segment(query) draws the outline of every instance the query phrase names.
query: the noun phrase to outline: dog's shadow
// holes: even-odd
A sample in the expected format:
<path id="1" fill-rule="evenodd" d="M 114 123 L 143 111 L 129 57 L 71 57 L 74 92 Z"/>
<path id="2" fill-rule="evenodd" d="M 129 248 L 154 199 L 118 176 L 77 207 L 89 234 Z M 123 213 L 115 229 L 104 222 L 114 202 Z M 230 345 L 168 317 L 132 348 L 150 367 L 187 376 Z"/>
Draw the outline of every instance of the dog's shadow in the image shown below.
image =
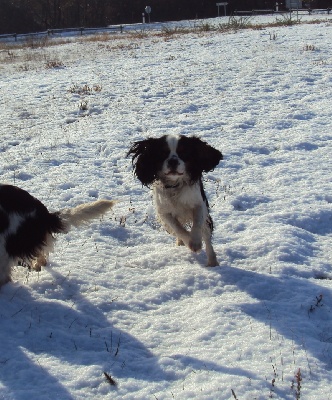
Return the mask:
<path id="1" fill-rule="evenodd" d="M 29 394 L 33 397 L 38 387 L 39 398 L 49 398 L 49 393 L 56 393 L 58 398 L 65 400 L 73 398 L 68 388 L 74 386 L 88 390 L 103 383 L 109 385 L 104 376 L 104 371 L 116 380 L 133 377 L 149 381 L 172 380 L 172 376 L 161 370 L 158 364 L 158 357 L 151 353 L 143 343 L 128 333 L 112 325 L 112 294 L 108 303 L 95 305 L 80 293 L 80 282 L 72 278 L 67 278 L 48 268 L 54 279 L 53 283 L 38 283 L 37 291 L 33 292 L 30 287 L 21 286 L 17 284 L 9 284 L 3 287 L 0 292 L 1 302 L 0 321 L 1 325 L 0 336 L 1 349 L 0 356 L 0 380 L 3 386 L 0 386 L 0 397 L 20 399 Z M 65 385 L 60 382 L 60 377 L 69 377 Z M 110 391 L 118 388 L 110 386 Z M 146 370 L 153 371 L 146 375 Z"/>
<path id="2" fill-rule="evenodd" d="M 245 292 L 255 301 L 237 304 L 243 313 L 269 327 L 270 340 L 283 341 L 279 338 L 285 338 L 292 342 L 292 346 L 297 346 L 298 351 L 308 352 L 317 363 L 317 359 L 325 369 L 332 371 L 331 320 L 332 290 L 324 285 L 320 286 L 320 280 L 304 279 L 300 276 L 284 274 L 280 276 L 264 274 L 225 265 L 215 269 L 216 276 L 220 276 L 224 285 L 236 286 L 240 291 Z M 309 365 L 308 355 L 306 353 L 307 361 Z"/>

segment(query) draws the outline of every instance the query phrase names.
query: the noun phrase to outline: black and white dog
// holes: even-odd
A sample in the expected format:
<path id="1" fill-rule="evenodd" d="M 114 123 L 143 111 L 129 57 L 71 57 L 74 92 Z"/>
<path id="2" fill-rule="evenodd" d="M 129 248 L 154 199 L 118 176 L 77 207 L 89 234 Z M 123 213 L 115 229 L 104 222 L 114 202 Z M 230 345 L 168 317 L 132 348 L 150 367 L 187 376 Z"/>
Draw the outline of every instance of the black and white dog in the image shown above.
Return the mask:
<path id="1" fill-rule="evenodd" d="M 116 201 L 108 200 L 99 200 L 94 202 L 83 204 L 71 209 L 64 209 L 58 212 L 50 213 L 44 205 L 37 199 L 32 196 L 26 191 L 11 185 L 0 185 L 0 286 L 11 280 L 11 269 L 18 261 L 22 261 L 28 264 L 35 270 L 40 270 L 42 266 L 47 264 L 47 259 L 48 255 L 53 249 L 55 238 L 53 235 L 57 233 L 66 233 L 70 230 L 71 226 L 77 227 L 89 221 L 102 215 L 108 210 L 112 208 Z"/>
<path id="2" fill-rule="evenodd" d="M 196 137 L 166 135 L 159 138 L 151 138 L 133 143 L 126 156 L 131 156 L 135 175 L 145 186 L 153 186 L 155 204 L 158 216 L 167 231 L 177 237 L 177 245 L 185 245 L 195 252 L 201 251 L 203 238 L 206 248 L 208 266 L 217 266 L 218 262 L 211 242 L 213 223 L 209 213 L 209 207 L 207 198 L 205 194 L 202 179 L 202 173 L 213 170 L 223 158 L 222 153 Z"/>

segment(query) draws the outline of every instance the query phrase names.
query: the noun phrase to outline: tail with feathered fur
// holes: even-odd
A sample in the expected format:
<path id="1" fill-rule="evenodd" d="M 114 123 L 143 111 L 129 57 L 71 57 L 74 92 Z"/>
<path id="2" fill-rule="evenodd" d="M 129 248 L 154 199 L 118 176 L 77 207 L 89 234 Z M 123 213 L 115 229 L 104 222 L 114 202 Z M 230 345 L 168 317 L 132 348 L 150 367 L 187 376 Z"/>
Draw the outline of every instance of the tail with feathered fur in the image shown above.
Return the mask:
<path id="1" fill-rule="evenodd" d="M 89 221 L 100 217 L 113 207 L 116 201 L 108 200 L 97 200 L 97 201 L 80 205 L 74 208 L 65 209 L 61 210 L 58 214 L 62 221 L 64 225 L 65 230 L 68 232 L 72 226 L 77 227 L 83 225 Z"/>

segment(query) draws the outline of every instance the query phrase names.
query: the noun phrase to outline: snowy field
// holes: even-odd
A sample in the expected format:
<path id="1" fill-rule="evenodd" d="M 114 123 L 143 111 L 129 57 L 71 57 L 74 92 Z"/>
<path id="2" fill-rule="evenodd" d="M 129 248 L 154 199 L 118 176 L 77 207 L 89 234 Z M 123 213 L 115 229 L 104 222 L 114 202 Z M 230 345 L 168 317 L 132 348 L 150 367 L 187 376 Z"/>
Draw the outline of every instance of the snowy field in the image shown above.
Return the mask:
<path id="1" fill-rule="evenodd" d="M 49 47 L 2 50 L 0 56 L 1 181 L 19 186 L 40 199 L 53 211 L 99 198 L 119 199 L 113 212 L 86 228 L 59 237 L 49 265 L 39 273 L 16 266 L 13 275 L 14 281 L 0 289 L 0 398 L 5 400 L 48 399 L 160 399 L 229 399 L 248 400 L 283 399 L 332 400 L 332 268 L 331 264 L 332 216 L 332 57 L 331 52 L 332 16 L 325 16 L 321 23 L 224 33 L 210 32 L 179 35 L 168 38 L 156 34 L 112 36 L 109 41 L 78 41 Z M 174 239 L 161 229 L 155 217 L 150 191 L 135 180 L 126 153 L 132 141 L 168 133 L 198 136 L 223 152 L 225 158 L 214 171 L 206 175 L 205 185 L 215 226 L 214 245 L 221 267 L 207 269 L 204 265 L 205 254 L 192 254 L 185 248 L 175 246 Z M 105 378 L 104 371 L 116 381 L 116 387 Z"/>

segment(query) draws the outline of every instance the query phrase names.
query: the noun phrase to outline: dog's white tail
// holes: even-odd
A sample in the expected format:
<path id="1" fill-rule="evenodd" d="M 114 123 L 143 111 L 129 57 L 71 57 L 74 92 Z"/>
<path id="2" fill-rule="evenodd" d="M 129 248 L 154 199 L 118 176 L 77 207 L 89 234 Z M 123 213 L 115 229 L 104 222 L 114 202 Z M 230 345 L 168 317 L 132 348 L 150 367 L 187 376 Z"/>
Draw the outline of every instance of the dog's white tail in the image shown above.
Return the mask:
<path id="1" fill-rule="evenodd" d="M 65 227 L 65 231 L 69 231 L 72 226 L 78 227 L 84 224 L 93 219 L 95 219 L 101 216 L 114 206 L 117 201 L 107 200 L 97 200 L 97 201 L 80 205 L 74 208 L 60 210 L 59 215 Z"/>

